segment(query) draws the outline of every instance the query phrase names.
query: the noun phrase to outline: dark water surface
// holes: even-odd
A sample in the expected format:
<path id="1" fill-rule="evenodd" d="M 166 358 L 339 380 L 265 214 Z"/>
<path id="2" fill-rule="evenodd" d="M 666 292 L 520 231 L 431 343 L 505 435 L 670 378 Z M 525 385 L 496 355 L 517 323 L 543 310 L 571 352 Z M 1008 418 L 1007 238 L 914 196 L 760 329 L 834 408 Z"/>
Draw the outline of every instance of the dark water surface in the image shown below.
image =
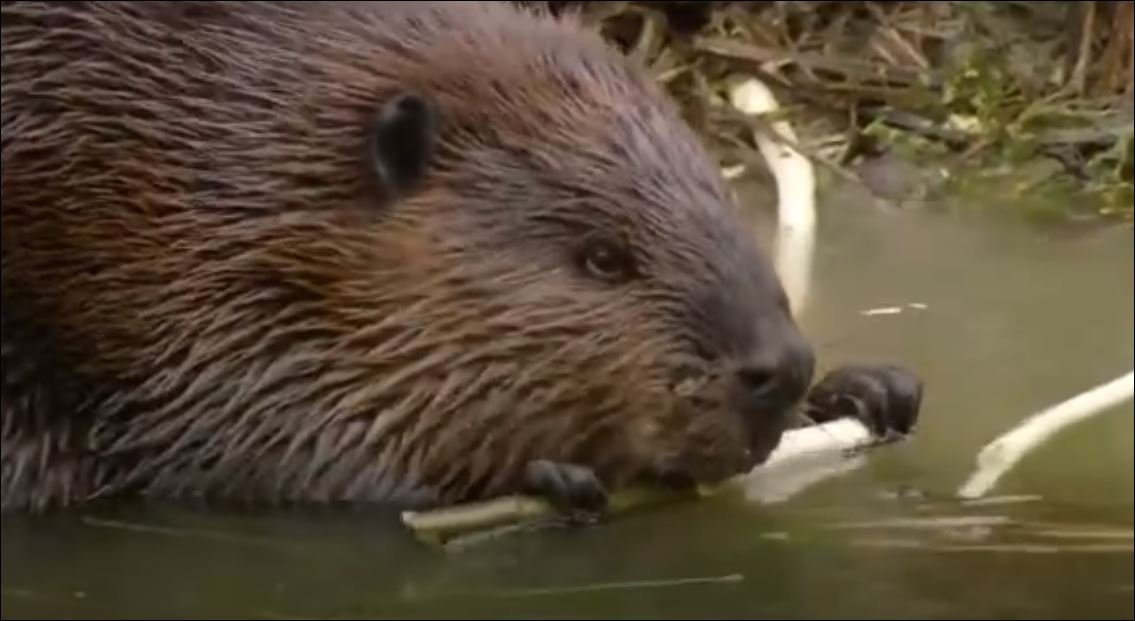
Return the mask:
<path id="1" fill-rule="evenodd" d="M 824 211 L 818 246 L 816 293 L 801 320 L 819 344 L 825 365 L 854 360 L 895 360 L 916 369 L 928 382 L 923 425 L 914 441 L 873 452 L 865 466 L 777 505 L 759 505 L 727 497 L 640 512 L 592 530 L 524 535 L 449 553 L 426 548 L 410 538 L 392 515 L 332 512 L 222 514 L 171 507 L 88 509 L 42 519 L 4 518 L 2 554 L 4 618 L 355 618 L 359 617 L 594 618 L 1133 618 L 1133 419 L 1131 403 L 1071 430 L 1023 462 L 993 493 L 1014 502 L 966 505 L 951 496 L 971 470 L 978 448 L 1026 415 L 1127 371 L 1133 364 L 1133 244 L 1130 230 L 1083 236 L 1050 236 L 1016 225 L 932 215 L 839 207 Z M 862 310 L 902 306 L 900 314 L 865 316 Z"/>

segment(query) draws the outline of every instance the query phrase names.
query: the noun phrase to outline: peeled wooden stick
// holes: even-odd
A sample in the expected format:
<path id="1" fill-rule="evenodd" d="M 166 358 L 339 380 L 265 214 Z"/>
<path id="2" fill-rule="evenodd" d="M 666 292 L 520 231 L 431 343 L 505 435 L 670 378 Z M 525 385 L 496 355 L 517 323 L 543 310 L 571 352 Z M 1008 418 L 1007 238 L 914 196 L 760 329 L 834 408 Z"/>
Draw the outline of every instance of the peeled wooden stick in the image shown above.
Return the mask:
<path id="1" fill-rule="evenodd" d="M 763 504 L 783 502 L 819 482 L 853 471 L 866 463 L 865 456 L 856 454 L 859 449 L 877 444 L 881 441 L 859 419 L 845 418 L 828 422 L 816 428 L 809 428 L 787 433 L 766 463 L 729 482 L 740 488 L 747 501 Z"/>
<path id="2" fill-rule="evenodd" d="M 780 471 L 807 471 L 809 464 L 829 464 L 832 459 L 878 443 L 880 439 L 857 419 L 845 418 L 818 425 L 787 431 L 776 449 L 763 464 L 752 471 L 729 480 L 718 488 L 677 491 L 646 487 L 634 487 L 616 491 L 609 498 L 608 511 L 615 513 L 650 504 L 714 493 L 717 489 L 737 486 L 743 489 L 755 483 L 751 478 L 757 476 L 775 478 Z M 402 514 L 403 522 L 422 540 L 434 543 L 443 543 L 455 537 L 496 528 L 505 528 L 555 516 L 557 511 L 550 503 L 540 498 L 525 496 L 508 496 L 487 501 L 470 503 L 423 512 L 410 511 Z"/>
<path id="3" fill-rule="evenodd" d="M 511 495 L 484 501 L 466 503 L 425 511 L 407 511 L 402 514 L 403 523 L 411 529 L 420 540 L 435 544 L 444 544 L 455 538 L 476 533 L 485 533 L 499 529 L 504 530 L 556 517 L 559 513 L 551 503 L 540 497 L 520 495 Z M 698 495 L 702 490 L 677 491 L 637 486 L 615 492 L 608 497 L 608 512 L 617 513 L 633 508 Z"/>
<path id="4" fill-rule="evenodd" d="M 847 417 L 820 424 L 787 431 L 776 448 L 765 462 L 754 471 L 766 472 L 774 469 L 787 468 L 819 458 L 840 455 L 877 443 L 879 439 L 859 419 Z"/>
<path id="5" fill-rule="evenodd" d="M 771 123 L 771 128 L 782 140 L 758 132 L 755 138 L 759 149 L 777 183 L 778 195 L 778 220 L 775 263 L 794 312 L 799 312 L 806 303 L 810 287 L 815 230 L 815 175 L 813 166 L 809 159 L 785 143 L 795 144 L 797 139 L 791 125 L 783 120 Z M 731 105 L 744 114 L 756 116 L 778 111 L 779 105 L 769 88 L 756 78 L 746 78 L 733 86 L 729 92 Z"/>
<path id="6" fill-rule="evenodd" d="M 985 494 L 995 486 L 999 479 L 1031 451 L 1042 445 L 1062 430 L 1072 425 L 1102 413 L 1119 404 L 1132 398 L 1135 385 L 1132 371 L 1122 376 L 1034 414 L 984 447 L 977 457 L 977 467 L 970 477 L 961 487 L 958 493 L 962 498 L 976 498 Z"/>

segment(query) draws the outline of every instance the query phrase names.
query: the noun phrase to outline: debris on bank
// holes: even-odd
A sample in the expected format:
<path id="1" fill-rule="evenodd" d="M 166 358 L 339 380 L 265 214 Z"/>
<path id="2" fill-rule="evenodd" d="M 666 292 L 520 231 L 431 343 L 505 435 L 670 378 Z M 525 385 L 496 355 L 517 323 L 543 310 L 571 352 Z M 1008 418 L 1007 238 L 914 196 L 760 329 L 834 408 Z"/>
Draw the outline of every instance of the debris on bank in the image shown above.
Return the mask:
<path id="1" fill-rule="evenodd" d="M 721 155 L 723 169 L 746 174 L 763 170 L 752 132 L 777 119 L 753 120 L 726 105 L 731 82 L 739 75 L 753 75 L 773 89 L 801 138 L 797 148 L 830 174 L 863 180 L 876 193 L 895 199 L 972 191 L 986 197 L 993 190 L 1003 195 L 987 202 L 1018 205 L 1059 190 L 1061 215 L 1132 219 L 1133 175 L 1134 1 L 1050 3 L 1040 2 L 548 2 L 554 11 L 579 11 L 625 53 L 644 63 L 681 105 L 688 119 Z M 1091 205 L 1087 213 L 1072 213 L 1072 206 Z M 921 170 L 946 171 L 950 174 L 919 174 Z M 904 171 L 901 162 L 915 162 Z"/>

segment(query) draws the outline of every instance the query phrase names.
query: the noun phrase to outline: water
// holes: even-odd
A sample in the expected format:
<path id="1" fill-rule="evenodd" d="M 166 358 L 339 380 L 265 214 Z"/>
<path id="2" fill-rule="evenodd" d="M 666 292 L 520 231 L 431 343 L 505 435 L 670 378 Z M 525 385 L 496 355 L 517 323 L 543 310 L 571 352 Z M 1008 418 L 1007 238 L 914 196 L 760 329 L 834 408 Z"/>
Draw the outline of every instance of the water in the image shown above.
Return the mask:
<path id="1" fill-rule="evenodd" d="M 802 319 L 829 365 L 851 360 L 893 360 L 910 366 L 924 377 L 928 388 L 919 435 L 909 443 L 879 450 L 857 471 L 825 482 L 782 504 L 759 506 L 728 497 L 634 513 L 597 529 L 516 536 L 459 551 L 443 552 L 416 544 L 392 515 L 319 511 L 230 514 L 164 507 L 83 510 L 38 520 L 7 516 L 2 524 L 3 614 L 6 618 L 314 618 L 318 617 L 499 618 L 774 618 L 1131 618 L 1133 614 L 1133 417 L 1131 404 L 1074 428 L 1022 463 L 993 493 L 1018 496 L 1016 503 L 965 505 L 950 496 L 970 472 L 977 449 L 1025 415 L 1118 375 L 1133 366 L 1133 244 L 1130 230 L 1087 235 L 1047 235 L 1011 222 L 868 209 L 843 193 L 844 203 L 824 211 L 817 252 L 816 292 Z M 900 314 L 864 316 L 862 310 L 902 306 Z"/>

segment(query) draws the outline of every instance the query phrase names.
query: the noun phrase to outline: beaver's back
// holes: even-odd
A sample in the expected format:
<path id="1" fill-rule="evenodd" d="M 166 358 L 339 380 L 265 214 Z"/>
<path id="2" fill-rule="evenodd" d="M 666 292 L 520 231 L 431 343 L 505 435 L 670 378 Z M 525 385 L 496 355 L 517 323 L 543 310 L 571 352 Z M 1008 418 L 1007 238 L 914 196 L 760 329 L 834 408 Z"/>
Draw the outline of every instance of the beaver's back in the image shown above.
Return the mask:
<path id="1" fill-rule="evenodd" d="M 601 41 L 559 21 L 537 18 L 501 3 L 76 2 L 72 3 L 6 2 L 3 6 L 3 138 L 5 261 L 35 261 L 36 246 L 23 246 L 21 240 L 52 240 L 53 257 L 68 248 L 76 251 L 75 261 L 124 263 L 125 245 L 137 244 L 165 255 L 185 230 L 165 231 L 163 225 L 228 227 L 233 219 L 328 209 L 328 205 L 374 199 L 363 157 L 368 136 L 361 130 L 375 117 L 377 104 L 402 91 L 429 91 L 443 110 L 446 122 L 466 133 L 498 134 L 505 140 L 531 143 L 537 136 L 567 157 L 580 139 L 615 115 L 636 116 L 625 108 L 629 99 L 648 110 L 657 103 L 651 86 L 610 59 Z M 661 134 L 656 150 L 675 177 L 697 159 L 681 143 Z M 50 265 L 36 264 L 13 272 L 39 273 Z M 641 114 L 644 123 L 659 115 Z"/>
<path id="2" fill-rule="evenodd" d="M 139 362 L 140 351 L 176 326 L 146 321 L 145 311 L 160 305 L 173 320 L 218 301 L 209 282 L 249 271 L 248 252 L 273 241 L 280 229 L 267 223 L 311 216 L 330 226 L 342 221 L 343 206 L 363 199 L 365 127 L 382 99 L 406 84 L 406 64 L 429 61 L 407 51 L 436 45 L 444 30 L 461 21 L 487 24 L 504 16 L 491 4 L 415 7 L 405 3 L 136 2 L 4 2 L 2 9 L 2 206 L 5 375 L 18 350 L 50 348 L 64 360 L 80 360 L 121 373 Z"/>
<path id="3" fill-rule="evenodd" d="M 554 48 L 557 24 L 525 19 L 523 14 L 493 3 L 351 3 L 183 2 L 61 3 L 7 2 L 3 6 L 3 151 L 6 184 L 21 184 L 20 194 L 58 176 L 65 164 L 70 196 L 93 185 L 108 193 L 128 178 L 132 186 L 118 198 L 146 193 L 146 205 L 131 205 L 152 216 L 187 207 L 223 208 L 230 202 L 244 210 L 312 207 L 304 188 L 324 199 L 327 186 L 353 191 L 336 157 L 356 161 L 364 136 L 344 133 L 362 126 L 376 113 L 375 105 L 394 91 L 432 85 L 465 100 L 463 114 L 475 115 L 479 77 L 468 70 L 470 64 L 491 62 L 495 73 L 533 71 L 526 63 Z M 543 50 L 524 50 L 523 44 L 542 37 L 548 44 Z M 270 189 L 280 190 L 271 204 L 261 204 Z M 506 44 L 512 31 L 532 30 Z"/>
<path id="4" fill-rule="evenodd" d="M 611 58 L 601 39 L 562 21 L 535 16 L 504 3 L 340 2 L 306 3 L 276 2 L 7 2 L 3 4 L 3 273 L 6 313 L 78 321 L 102 331 L 106 358 L 124 354 L 152 335 L 124 322 L 132 304 L 148 307 L 186 274 L 212 274 L 205 265 L 214 262 L 222 272 L 239 273 L 251 247 L 275 243 L 279 226 L 290 218 L 332 227 L 359 228 L 348 206 L 370 215 L 383 190 L 372 183 L 366 155 L 369 127 L 380 103 L 402 92 L 427 91 L 441 108 L 454 158 L 468 158 L 476 142 L 522 145 L 587 185 L 592 182 L 589 159 L 609 149 L 636 153 L 619 141 L 657 141 L 643 146 L 658 177 L 683 182 L 702 161 L 689 140 L 678 139 L 652 85 Z M 501 171 L 493 192 L 530 191 L 521 171 Z M 611 117 L 656 127 L 611 137 Z M 446 167 L 444 152 L 435 168 Z"/>

